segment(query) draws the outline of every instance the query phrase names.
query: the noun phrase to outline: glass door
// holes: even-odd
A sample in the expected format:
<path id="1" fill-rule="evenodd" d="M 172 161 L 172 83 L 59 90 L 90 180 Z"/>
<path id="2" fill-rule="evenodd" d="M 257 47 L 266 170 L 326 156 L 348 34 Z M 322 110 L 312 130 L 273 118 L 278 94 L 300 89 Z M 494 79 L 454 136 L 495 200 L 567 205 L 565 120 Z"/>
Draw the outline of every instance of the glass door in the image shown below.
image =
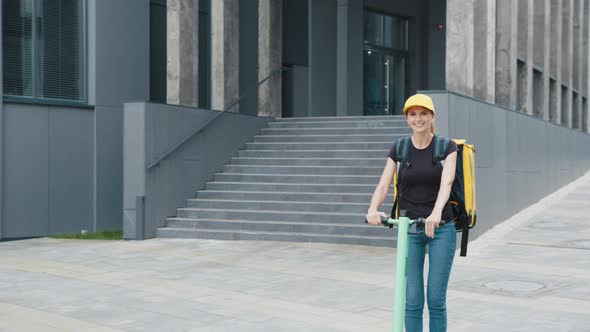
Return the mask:
<path id="1" fill-rule="evenodd" d="M 401 106 L 404 96 L 404 58 L 374 50 L 366 50 L 364 53 L 364 111 L 365 115 L 389 115 L 401 113 Z"/>
<path id="2" fill-rule="evenodd" d="M 369 11 L 365 11 L 364 66 L 364 115 L 385 115 L 402 114 L 402 104 L 405 97 L 407 44 L 407 20 Z"/>

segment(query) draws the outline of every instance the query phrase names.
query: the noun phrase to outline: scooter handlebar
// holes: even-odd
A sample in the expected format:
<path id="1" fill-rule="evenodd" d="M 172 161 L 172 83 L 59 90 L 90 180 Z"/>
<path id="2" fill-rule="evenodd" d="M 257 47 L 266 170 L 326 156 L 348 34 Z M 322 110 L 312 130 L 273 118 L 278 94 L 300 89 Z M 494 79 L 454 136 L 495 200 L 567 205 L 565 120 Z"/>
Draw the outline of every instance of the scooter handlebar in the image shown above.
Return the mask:
<path id="1" fill-rule="evenodd" d="M 411 222 L 416 224 L 419 226 L 424 226 L 426 221 L 426 219 L 424 218 L 419 218 L 415 219 L 412 219 L 410 220 Z M 393 225 L 388 222 L 390 218 L 388 217 L 381 216 L 381 221 L 382 225 L 387 227 Z M 441 226 L 445 225 L 446 222 L 443 220 L 441 220 L 439 224 Z M 366 218 L 364 222 L 368 224 L 368 220 Z"/>

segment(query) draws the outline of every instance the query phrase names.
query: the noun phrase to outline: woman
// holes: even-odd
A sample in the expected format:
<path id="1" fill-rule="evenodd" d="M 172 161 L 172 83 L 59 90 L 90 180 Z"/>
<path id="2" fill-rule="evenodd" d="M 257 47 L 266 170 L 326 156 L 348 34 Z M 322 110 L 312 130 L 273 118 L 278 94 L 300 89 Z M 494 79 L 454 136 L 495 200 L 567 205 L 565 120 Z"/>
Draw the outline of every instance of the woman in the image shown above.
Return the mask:
<path id="1" fill-rule="evenodd" d="M 426 219 L 424 226 L 411 229 L 409 233 L 405 318 L 406 332 L 422 331 L 422 320 L 424 304 L 424 279 L 423 275 L 425 252 L 428 247 L 429 265 L 427 288 L 427 301 L 430 319 L 430 332 L 446 331 L 447 324 L 446 303 L 446 292 L 456 246 L 456 236 L 451 207 L 448 202 L 452 184 L 454 180 L 457 154 L 457 145 L 451 140 L 442 167 L 432 162 L 435 127 L 434 125 L 435 111 L 431 98 L 422 94 L 417 94 L 408 98 L 403 109 L 408 124 L 413 131 L 407 153 L 409 166 L 404 167 L 399 175 L 399 186 L 398 202 L 399 210 L 406 210 L 409 218 L 414 219 L 422 217 Z M 381 225 L 381 216 L 388 217 L 385 213 L 377 211 L 385 199 L 390 188 L 397 166 L 394 160 L 396 155 L 395 143 L 390 152 L 382 175 L 373 195 L 366 218 L 370 224 Z M 446 221 L 445 225 L 438 227 L 441 220 Z"/>

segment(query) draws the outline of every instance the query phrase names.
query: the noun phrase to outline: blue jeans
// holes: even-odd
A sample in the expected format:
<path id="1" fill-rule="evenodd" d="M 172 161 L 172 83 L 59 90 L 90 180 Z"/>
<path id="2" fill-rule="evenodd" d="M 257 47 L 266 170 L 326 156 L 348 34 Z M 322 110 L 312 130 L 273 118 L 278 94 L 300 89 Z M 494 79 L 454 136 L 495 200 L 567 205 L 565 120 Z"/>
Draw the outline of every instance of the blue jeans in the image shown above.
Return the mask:
<path id="1" fill-rule="evenodd" d="M 409 238 L 407 269 L 407 281 L 405 315 L 406 332 L 423 332 L 424 285 L 424 264 L 426 245 L 428 245 L 429 265 L 427 288 L 427 300 L 430 319 L 429 324 L 430 332 L 443 332 L 447 330 L 446 293 L 456 246 L 456 233 L 454 222 L 435 228 L 435 238 L 428 238 L 424 233 L 424 228 L 408 234 Z"/>

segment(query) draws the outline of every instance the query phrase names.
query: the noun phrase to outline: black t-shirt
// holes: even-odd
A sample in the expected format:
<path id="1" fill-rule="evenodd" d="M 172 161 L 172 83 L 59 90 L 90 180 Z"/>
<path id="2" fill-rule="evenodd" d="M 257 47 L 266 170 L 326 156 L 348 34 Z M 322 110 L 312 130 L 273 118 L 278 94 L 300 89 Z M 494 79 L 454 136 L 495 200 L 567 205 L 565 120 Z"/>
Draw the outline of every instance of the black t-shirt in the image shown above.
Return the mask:
<path id="1" fill-rule="evenodd" d="M 399 210 L 406 210 L 408 217 L 412 219 L 428 217 L 432 212 L 439 192 L 442 173 L 442 167 L 433 162 L 434 139 L 432 139 L 429 145 L 424 149 L 416 149 L 410 139 L 408 148 L 407 161 L 411 163 L 409 167 L 402 167 L 400 176 L 398 180 L 399 196 L 398 200 Z M 441 219 L 447 221 L 452 220 L 453 217 L 451 205 L 447 202 L 442 212 Z M 451 140 L 445 158 L 453 152 L 458 151 L 457 144 Z M 394 144 L 389 153 L 389 158 L 395 161 L 396 152 Z"/>

